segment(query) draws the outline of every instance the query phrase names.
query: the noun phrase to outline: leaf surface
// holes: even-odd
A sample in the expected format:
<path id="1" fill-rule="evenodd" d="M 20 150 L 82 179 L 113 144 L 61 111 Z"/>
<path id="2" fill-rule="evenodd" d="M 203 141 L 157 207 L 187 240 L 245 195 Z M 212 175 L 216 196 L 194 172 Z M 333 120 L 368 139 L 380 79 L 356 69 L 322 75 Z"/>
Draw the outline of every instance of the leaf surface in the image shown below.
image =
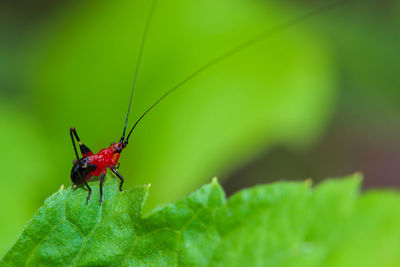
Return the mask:
<path id="1" fill-rule="evenodd" d="M 120 193 L 117 189 L 117 181 L 109 177 L 106 184 L 103 206 L 98 205 L 98 190 L 94 190 L 89 205 L 85 205 L 86 190 L 81 189 L 61 189 L 49 198 L 29 223 L 15 244 L 2 261 L 1 266 L 196 266 L 390 266 L 400 266 L 400 226 L 399 193 L 375 191 L 359 194 L 360 175 L 355 175 L 346 179 L 326 181 L 312 189 L 310 182 L 282 182 L 254 187 L 239 192 L 227 200 L 222 189 L 216 180 L 175 203 L 160 207 L 145 216 L 141 212 L 148 194 L 149 186 L 139 186 Z"/>

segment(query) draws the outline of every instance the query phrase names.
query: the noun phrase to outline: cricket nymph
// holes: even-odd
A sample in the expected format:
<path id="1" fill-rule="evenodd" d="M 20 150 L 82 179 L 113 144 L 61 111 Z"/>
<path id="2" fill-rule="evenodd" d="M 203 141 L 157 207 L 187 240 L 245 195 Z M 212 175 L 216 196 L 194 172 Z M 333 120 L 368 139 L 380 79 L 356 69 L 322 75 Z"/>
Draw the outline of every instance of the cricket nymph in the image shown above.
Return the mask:
<path id="1" fill-rule="evenodd" d="M 90 200 L 91 189 L 87 182 L 92 176 L 101 176 L 100 181 L 100 203 L 101 205 L 103 192 L 102 193 L 103 182 L 108 168 L 121 180 L 119 190 L 122 191 L 122 185 L 124 180 L 117 170 L 118 162 L 121 152 L 126 146 L 127 142 L 112 143 L 109 148 L 102 149 L 98 153 L 94 154 L 87 146 L 82 143 L 74 127 L 70 128 L 70 133 L 72 141 L 77 158 L 73 162 L 70 178 L 74 185 L 80 185 L 85 184 L 89 191 L 86 202 Z M 79 145 L 82 156 L 80 160 L 77 151 L 75 142 L 75 138 Z"/>

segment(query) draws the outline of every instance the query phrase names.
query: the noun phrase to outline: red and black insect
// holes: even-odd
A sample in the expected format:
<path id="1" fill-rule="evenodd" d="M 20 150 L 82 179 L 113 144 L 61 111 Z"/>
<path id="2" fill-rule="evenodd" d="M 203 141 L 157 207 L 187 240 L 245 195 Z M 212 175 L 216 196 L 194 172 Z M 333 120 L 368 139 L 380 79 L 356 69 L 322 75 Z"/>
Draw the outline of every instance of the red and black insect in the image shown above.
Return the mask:
<path id="1" fill-rule="evenodd" d="M 70 134 L 75 152 L 76 158 L 73 162 L 73 166 L 71 172 L 71 179 L 74 185 L 85 185 L 88 190 L 88 194 L 86 204 L 89 200 L 92 191 L 87 182 L 92 176 L 101 176 L 100 181 L 100 197 L 99 201 L 101 206 L 103 193 L 103 183 L 107 169 L 110 169 L 120 180 L 119 190 L 122 191 L 122 187 L 124 180 L 117 170 L 119 166 L 119 158 L 121 153 L 128 143 L 129 138 L 135 128 L 145 115 L 171 93 L 204 71 L 221 61 L 231 56 L 236 54 L 252 45 L 269 37 L 274 34 L 278 33 L 287 28 L 306 19 L 310 18 L 345 2 L 344 0 L 336 1 L 298 17 L 284 24 L 260 33 L 252 38 L 233 48 L 211 61 L 205 64 L 164 94 L 143 113 L 135 123 L 129 132 L 126 138 L 125 137 L 130 110 L 138 72 L 143 51 L 144 45 L 149 27 L 155 7 L 156 0 L 154 0 L 144 30 L 138 57 L 129 104 L 122 136 L 118 143 L 113 143 L 107 148 L 101 150 L 95 154 L 85 145 L 81 141 L 74 127 L 70 128 Z M 78 142 L 82 156 L 80 159 L 76 147 L 75 139 Z"/>

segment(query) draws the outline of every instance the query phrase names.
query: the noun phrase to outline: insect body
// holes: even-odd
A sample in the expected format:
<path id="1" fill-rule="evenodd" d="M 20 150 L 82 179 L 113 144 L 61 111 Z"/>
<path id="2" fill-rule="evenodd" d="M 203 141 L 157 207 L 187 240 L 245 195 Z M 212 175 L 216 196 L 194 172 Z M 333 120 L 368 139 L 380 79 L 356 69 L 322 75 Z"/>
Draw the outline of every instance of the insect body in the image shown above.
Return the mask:
<path id="1" fill-rule="evenodd" d="M 238 53 L 252 45 L 280 32 L 289 27 L 304 20 L 319 14 L 347 1 L 341 0 L 336 1 L 311 11 L 286 23 L 265 31 L 234 47 L 207 63 L 203 65 L 163 95 L 144 112 L 135 123 L 129 132 L 126 138 L 125 137 L 130 110 L 138 72 L 145 42 L 150 23 L 155 6 L 157 0 L 154 0 L 145 26 L 139 52 L 129 104 L 122 136 L 119 142 L 110 144 L 110 147 L 103 149 L 95 154 L 85 145 L 80 140 L 75 128 L 70 128 L 70 134 L 75 152 L 76 158 L 73 162 L 73 166 L 71 172 L 71 180 L 76 185 L 80 185 L 84 184 L 88 190 L 87 203 L 90 198 L 92 190 L 86 181 L 93 176 L 100 176 L 100 206 L 102 202 L 103 190 L 103 183 L 107 169 L 110 169 L 120 180 L 119 190 L 122 191 L 122 187 L 124 180 L 117 170 L 119 166 L 118 160 L 123 149 L 127 146 L 129 138 L 135 128 L 145 115 L 171 93 L 188 82 L 201 73 L 223 60 Z M 78 153 L 76 146 L 75 139 L 78 142 L 82 156 L 80 159 Z"/>
<path id="2" fill-rule="evenodd" d="M 102 188 L 104 179 L 107 169 L 109 169 L 121 180 L 119 190 L 122 191 L 122 185 L 124 180 L 117 170 L 119 164 L 118 161 L 121 153 L 126 144 L 120 142 L 111 144 L 109 148 L 102 149 L 98 153 L 94 154 L 87 146 L 82 143 L 75 129 L 76 128 L 71 128 L 70 133 L 75 152 L 77 158 L 73 162 L 73 166 L 71 172 L 71 179 L 74 184 L 77 185 L 85 184 L 89 191 L 87 201 L 90 199 L 91 189 L 87 182 L 92 176 L 101 176 L 100 181 L 100 205 L 102 201 Z M 82 156 L 80 160 L 76 147 L 75 140 L 76 139 L 79 145 Z"/>

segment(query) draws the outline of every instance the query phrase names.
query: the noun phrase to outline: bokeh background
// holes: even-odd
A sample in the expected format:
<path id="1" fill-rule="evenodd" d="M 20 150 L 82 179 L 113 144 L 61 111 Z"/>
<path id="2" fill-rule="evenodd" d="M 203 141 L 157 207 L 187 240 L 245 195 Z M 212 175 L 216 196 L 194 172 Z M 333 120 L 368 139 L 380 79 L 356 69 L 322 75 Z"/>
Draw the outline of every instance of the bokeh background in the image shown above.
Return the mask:
<path id="1" fill-rule="evenodd" d="M 146 209 L 181 197 L 217 176 L 229 194 L 247 186 L 279 180 L 304 179 L 310 177 L 315 181 L 361 171 L 365 174 L 364 187 L 398 187 L 400 166 L 400 74 L 400 2 L 393 0 L 379 1 L 353 1 L 308 20 L 269 38 L 214 66 L 180 89 L 148 115 L 136 130 L 127 149 L 122 153 L 120 171 L 126 179 L 126 188 L 139 184 L 152 183 L 152 192 Z M 0 5 L 0 134 L 2 173 L 0 181 L 0 257 L 10 247 L 25 224 L 45 199 L 63 184 L 70 185 L 69 174 L 74 156 L 68 129 L 75 126 L 81 138 L 95 152 L 120 139 L 140 41 L 150 2 L 141 0 L 100 1 L 2 0 Z M 130 123 L 161 95 L 199 67 L 236 45 L 264 30 L 286 22 L 329 2 L 325 1 L 209 0 L 196 1 L 176 0 L 159 0 L 148 37 L 135 93 L 133 112 Z"/>

